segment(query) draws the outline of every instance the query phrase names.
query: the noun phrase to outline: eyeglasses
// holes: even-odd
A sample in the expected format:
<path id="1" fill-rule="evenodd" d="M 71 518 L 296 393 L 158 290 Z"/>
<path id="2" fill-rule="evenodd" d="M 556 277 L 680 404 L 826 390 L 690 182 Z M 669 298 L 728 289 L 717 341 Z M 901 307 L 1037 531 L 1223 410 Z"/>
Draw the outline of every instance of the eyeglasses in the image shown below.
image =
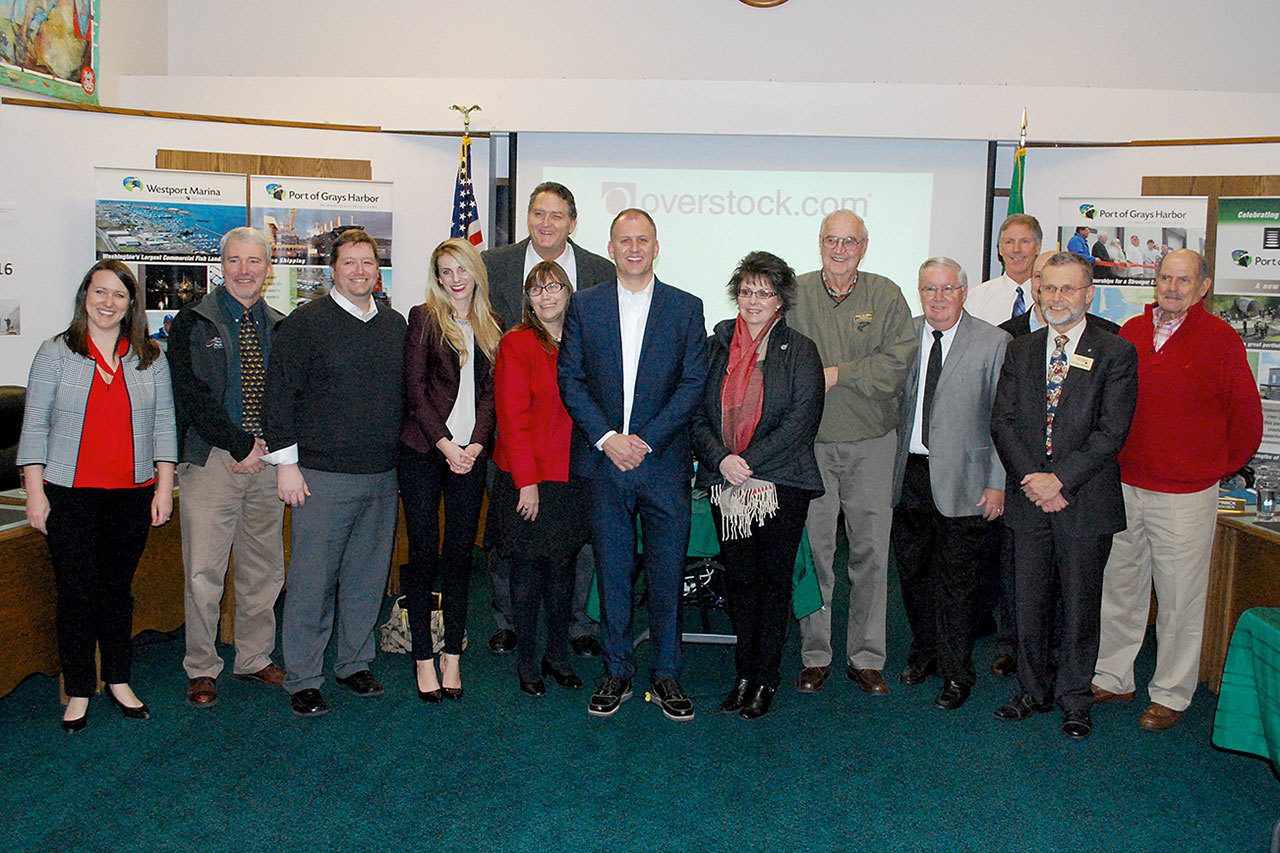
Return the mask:
<path id="1" fill-rule="evenodd" d="M 924 296 L 933 297 L 939 294 L 949 297 L 966 289 L 966 286 L 954 285 L 937 286 L 933 285 L 928 285 L 918 288 Z"/>
<path id="2" fill-rule="evenodd" d="M 747 300 L 754 298 L 764 301 L 772 298 L 777 295 L 776 291 L 768 290 L 763 290 L 739 289 L 737 296 L 738 299 Z"/>
<path id="3" fill-rule="evenodd" d="M 829 235 L 823 238 L 824 244 L 829 248 L 834 249 L 838 247 L 846 248 L 850 248 L 864 242 L 865 238 L 845 237 L 838 237 L 833 235 Z"/>
<path id="4" fill-rule="evenodd" d="M 555 281 L 544 284 L 536 284 L 527 288 L 527 293 L 532 297 L 540 296 L 544 291 L 549 294 L 557 294 L 564 290 L 566 285 L 561 282 Z"/>
<path id="5" fill-rule="evenodd" d="M 1086 287 L 1078 286 L 1059 286 L 1040 284 L 1040 293 L 1045 296 L 1052 297 L 1061 294 L 1068 297 L 1079 291 L 1086 289 Z"/>

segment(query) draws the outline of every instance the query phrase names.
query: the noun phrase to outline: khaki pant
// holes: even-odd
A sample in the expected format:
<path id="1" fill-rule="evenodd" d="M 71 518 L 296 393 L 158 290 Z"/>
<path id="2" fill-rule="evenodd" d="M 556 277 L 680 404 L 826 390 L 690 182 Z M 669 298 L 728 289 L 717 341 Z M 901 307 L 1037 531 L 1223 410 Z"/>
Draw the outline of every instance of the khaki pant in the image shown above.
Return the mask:
<path id="1" fill-rule="evenodd" d="M 218 676 L 224 666 L 215 644 L 228 559 L 235 552 L 235 674 L 254 673 L 272 662 L 276 629 L 274 607 L 284 582 L 282 526 L 284 506 L 277 496 L 274 466 L 253 475 L 233 473 L 229 466 L 233 460 L 227 451 L 215 447 L 203 467 L 186 462 L 178 466 L 179 499 L 185 578 L 185 612 L 186 654 L 183 664 L 189 678 Z"/>

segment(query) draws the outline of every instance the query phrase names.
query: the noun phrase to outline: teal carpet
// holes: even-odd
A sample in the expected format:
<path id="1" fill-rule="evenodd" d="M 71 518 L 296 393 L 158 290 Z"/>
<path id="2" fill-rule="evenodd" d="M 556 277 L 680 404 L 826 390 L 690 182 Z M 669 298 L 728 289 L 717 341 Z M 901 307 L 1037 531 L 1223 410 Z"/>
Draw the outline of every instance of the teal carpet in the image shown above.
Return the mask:
<path id="1" fill-rule="evenodd" d="M 389 688 L 382 698 L 360 699 L 327 682 L 328 716 L 310 721 L 292 716 L 285 694 L 239 683 L 224 672 L 217 707 L 200 711 L 185 706 L 182 633 L 139 637 L 133 685 L 154 712 L 150 722 L 127 721 L 102 697 L 92 700 L 88 730 L 70 738 L 58 728 L 57 680 L 34 675 L 0 703 L 1 847 L 5 850 L 259 850 L 263 849 L 660 850 L 1265 850 L 1280 809 L 1280 785 L 1267 762 L 1210 747 L 1214 697 L 1202 687 L 1182 725 L 1162 735 L 1140 732 L 1134 724 L 1144 702 L 1096 709 L 1094 737 L 1077 744 L 1059 734 L 1057 713 L 1014 724 L 995 720 L 991 711 L 1014 692 L 1016 682 L 985 674 L 993 640 L 981 640 L 975 657 L 982 673 L 970 703 L 950 714 L 931 707 L 938 680 L 910 689 L 891 678 L 892 696 L 867 697 L 839 674 L 816 696 L 799 696 L 790 687 L 800 667 L 793 630 L 774 713 L 752 724 L 714 711 L 733 676 L 729 647 L 687 646 L 683 683 L 698 704 L 695 722 L 672 724 L 638 694 L 612 720 L 589 719 L 585 707 L 598 661 L 576 662 L 589 687 L 569 693 L 549 682 L 545 700 L 518 694 L 513 657 L 494 657 L 483 646 L 490 632 L 487 579 L 476 571 L 470 619 L 473 648 L 463 657 L 465 697 L 461 702 L 426 706 L 415 697 L 408 660 L 380 653 L 373 669 Z M 896 577 L 890 579 L 890 666 L 893 675 L 903 666 L 907 637 Z M 1139 681 L 1148 677 L 1154 661 L 1149 649 L 1139 661 Z"/>

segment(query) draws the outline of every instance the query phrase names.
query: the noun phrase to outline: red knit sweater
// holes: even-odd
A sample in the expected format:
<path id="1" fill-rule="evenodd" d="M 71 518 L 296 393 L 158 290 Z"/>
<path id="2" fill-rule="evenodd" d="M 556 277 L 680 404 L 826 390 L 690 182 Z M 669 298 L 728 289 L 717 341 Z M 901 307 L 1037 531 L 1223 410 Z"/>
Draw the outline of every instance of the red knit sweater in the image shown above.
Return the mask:
<path id="1" fill-rule="evenodd" d="M 1184 321 L 1158 353 L 1153 350 L 1153 306 L 1148 304 L 1143 315 L 1127 321 L 1119 334 L 1137 348 L 1139 382 L 1137 404 L 1130 431 L 1118 458 L 1123 483 L 1146 490 L 1182 494 L 1205 490 L 1226 475 L 1236 472 L 1253 457 L 1262 437 L 1261 399 L 1239 335 L 1226 323 L 1206 312 L 1200 303 L 1190 308 Z"/>

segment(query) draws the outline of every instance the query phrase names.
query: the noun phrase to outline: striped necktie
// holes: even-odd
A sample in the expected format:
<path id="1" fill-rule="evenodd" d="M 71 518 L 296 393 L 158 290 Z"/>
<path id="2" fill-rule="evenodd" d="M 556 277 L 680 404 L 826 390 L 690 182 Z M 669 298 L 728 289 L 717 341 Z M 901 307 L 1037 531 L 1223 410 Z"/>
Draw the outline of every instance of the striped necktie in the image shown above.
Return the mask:
<path id="1" fill-rule="evenodd" d="M 242 408 L 241 427 L 246 431 L 256 436 L 262 436 L 262 399 L 265 388 L 265 363 L 256 325 L 253 319 L 250 308 L 245 310 L 239 324 L 238 336 L 242 389 Z"/>
<path id="2" fill-rule="evenodd" d="M 1053 457 L 1053 428 L 1056 411 L 1062 392 L 1062 384 L 1068 369 L 1065 348 L 1069 338 L 1065 335 L 1057 335 L 1054 340 L 1055 348 L 1050 358 L 1047 379 L 1046 418 L 1046 456 Z"/>

